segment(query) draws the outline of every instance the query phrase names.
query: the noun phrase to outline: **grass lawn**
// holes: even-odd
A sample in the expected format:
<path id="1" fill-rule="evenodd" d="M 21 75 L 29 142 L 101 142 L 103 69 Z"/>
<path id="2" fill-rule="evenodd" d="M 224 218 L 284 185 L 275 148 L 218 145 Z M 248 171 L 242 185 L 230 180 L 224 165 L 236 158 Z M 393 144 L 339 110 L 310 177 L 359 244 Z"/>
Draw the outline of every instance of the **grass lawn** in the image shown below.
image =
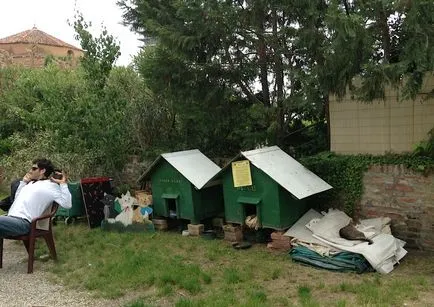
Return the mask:
<path id="1" fill-rule="evenodd" d="M 428 306 L 434 304 L 434 256 L 416 252 L 410 253 L 392 273 L 385 275 L 374 273 L 359 274 L 351 273 L 336 273 L 305 266 L 292 262 L 285 252 L 271 251 L 261 244 L 246 250 L 235 250 L 225 241 L 182 236 L 175 232 L 141 233 L 123 233 L 103 232 L 98 229 L 90 230 L 83 224 L 66 226 L 62 224 L 55 226 L 56 244 L 59 256 L 58 263 L 47 262 L 47 267 L 52 273 L 53 281 L 75 289 L 89 291 L 97 297 L 116 299 L 122 297 L 122 306 L 287 306 L 404 306 Z M 37 254 L 47 253 L 43 242 L 39 240 Z"/>

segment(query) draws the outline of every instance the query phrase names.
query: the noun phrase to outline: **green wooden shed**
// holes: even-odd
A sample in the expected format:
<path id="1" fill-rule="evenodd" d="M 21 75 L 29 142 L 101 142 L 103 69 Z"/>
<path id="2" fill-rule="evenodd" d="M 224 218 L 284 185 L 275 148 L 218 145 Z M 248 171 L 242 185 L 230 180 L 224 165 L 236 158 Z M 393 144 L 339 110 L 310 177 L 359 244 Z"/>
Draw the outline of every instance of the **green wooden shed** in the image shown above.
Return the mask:
<path id="1" fill-rule="evenodd" d="M 222 179 L 224 196 L 225 218 L 227 223 L 244 224 L 247 216 L 256 216 L 259 227 L 283 230 L 291 226 L 309 209 L 305 201 L 308 196 L 328 190 L 333 187 L 324 181 L 276 146 L 272 146 L 254 150 L 242 152 L 223 168 L 217 176 Z"/>
<path id="2" fill-rule="evenodd" d="M 159 156 L 141 176 L 138 181 L 143 185 L 149 179 L 152 186 L 153 210 L 154 217 L 163 217 L 190 220 L 191 224 L 197 224 L 204 219 L 214 217 L 223 213 L 224 208 L 223 203 L 223 194 L 221 180 L 210 180 L 222 169 L 213 162 L 198 150 L 190 150 L 163 154 Z"/>

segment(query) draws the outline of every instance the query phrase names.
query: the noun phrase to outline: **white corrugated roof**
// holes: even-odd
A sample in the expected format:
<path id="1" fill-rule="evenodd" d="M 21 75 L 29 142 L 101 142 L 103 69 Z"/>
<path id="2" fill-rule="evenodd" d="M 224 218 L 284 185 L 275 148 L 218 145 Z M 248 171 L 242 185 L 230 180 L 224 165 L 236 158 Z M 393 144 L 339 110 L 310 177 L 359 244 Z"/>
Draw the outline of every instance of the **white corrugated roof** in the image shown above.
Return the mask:
<path id="1" fill-rule="evenodd" d="M 332 187 L 327 183 L 286 153 L 276 146 L 272 146 L 254 150 L 242 152 L 240 153 L 256 167 L 268 175 L 289 192 L 299 199 L 302 199 L 317 193 L 331 189 Z"/>
<path id="2" fill-rule="evenodd" d="M 182 151 L 162 154 L 145 172 L 140 178 L 139 180 L 143 179 L 157 163 L 162 157 L 169 163 L 198 189 L 201 189 L 213 177 L 220 171 L 220 167 L 213 162 L 198 150 L 192 150 Z"/>

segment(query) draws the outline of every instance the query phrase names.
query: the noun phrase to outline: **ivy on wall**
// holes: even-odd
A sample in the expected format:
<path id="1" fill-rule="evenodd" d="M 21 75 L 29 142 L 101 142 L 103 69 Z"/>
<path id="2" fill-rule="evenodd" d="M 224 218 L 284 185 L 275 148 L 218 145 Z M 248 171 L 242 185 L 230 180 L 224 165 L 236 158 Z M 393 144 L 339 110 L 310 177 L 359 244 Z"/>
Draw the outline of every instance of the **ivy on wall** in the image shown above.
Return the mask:
<path id="1" fill-rule="evenodd" d="M 424 156 L 388 154 L 383 156 L 361 155 L 339 155 L 328 152 L 300 159 L 301 163 L 314 173 L 333 186 L 333 189 L 319 194 L 312 197 L 309 201 L 314 207 L 327 208 L 338 208 L 346 212 L 349 216 L 353 216 L 363 194 L 363 175 L 370 165 L 403 165 L 410 169 L 427 175 L 434 171 L 434 159 L 430 157 Z"/>

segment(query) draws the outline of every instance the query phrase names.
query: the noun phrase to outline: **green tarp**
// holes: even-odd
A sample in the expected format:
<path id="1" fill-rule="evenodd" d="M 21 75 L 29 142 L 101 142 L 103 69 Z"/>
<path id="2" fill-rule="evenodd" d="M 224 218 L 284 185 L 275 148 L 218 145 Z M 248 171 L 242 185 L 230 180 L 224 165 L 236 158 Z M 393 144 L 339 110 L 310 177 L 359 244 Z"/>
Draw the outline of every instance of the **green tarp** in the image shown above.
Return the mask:
<path id="1" fill-rule="evenodd" d="M 323 256 L 303 246 L 298 246 L 290 249 L 289 255 L 292 259 L 294 261 L 313 266 L 330 270 L 337 271 L 354 271 L 358 273 L 362 273 L 368 271 L 372 271 L 372 268 L 366 259 L 362 255 L 354 253 L 348 252 L 342 252 L 332 256 Z"/>

